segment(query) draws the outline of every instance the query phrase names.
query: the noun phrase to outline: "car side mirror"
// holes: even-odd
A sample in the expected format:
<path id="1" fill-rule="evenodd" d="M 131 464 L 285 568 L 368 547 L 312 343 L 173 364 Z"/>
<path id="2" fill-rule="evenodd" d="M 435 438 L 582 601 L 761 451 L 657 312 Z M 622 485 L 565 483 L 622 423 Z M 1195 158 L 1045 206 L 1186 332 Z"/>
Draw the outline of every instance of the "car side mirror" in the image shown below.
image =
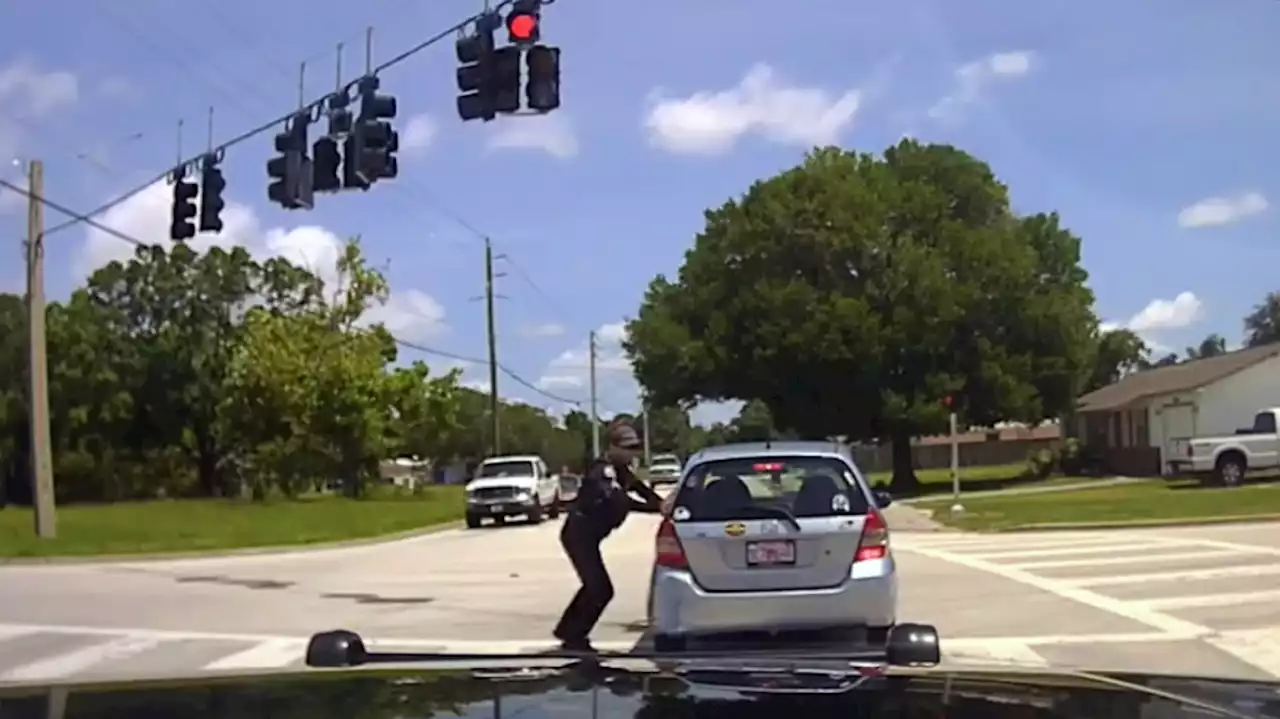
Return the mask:
<path id="1" fill-rule="evenodd" d="M 890 506 L 893 502 L 893 498 L 889 492 L 882 490 L 876 490 L 873 494 L 878 507 L 883 508 Z"/>

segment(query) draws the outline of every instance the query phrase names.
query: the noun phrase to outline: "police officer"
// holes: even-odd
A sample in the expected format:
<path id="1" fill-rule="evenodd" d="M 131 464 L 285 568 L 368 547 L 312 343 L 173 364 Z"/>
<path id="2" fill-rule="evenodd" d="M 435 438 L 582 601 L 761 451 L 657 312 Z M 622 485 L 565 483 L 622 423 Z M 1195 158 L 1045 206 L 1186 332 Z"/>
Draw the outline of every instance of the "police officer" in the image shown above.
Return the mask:
<path id="1" fill-rule="evenodd" d="M 642 447 L 635 429 L 619 420 L 609 427 L 606 437 L 608 446 L 604 457 L 593 460 L 582 478 L 580 488 L 568 512 L 560 534 L 561 543 L 582 585 L 566 608 L 553 633 L 562 643 L 562 648 L 569 651 L 593 651 L 588 636 L 614 595 L 614 588 L 601 554 L 600 543 L 624 522 L 631 510 L 659 512 L 663 498 L 635 477 L 630 467 Z M 635 492 L 645 498 L 643 503 L 631 497 L 628 492 Z"/>

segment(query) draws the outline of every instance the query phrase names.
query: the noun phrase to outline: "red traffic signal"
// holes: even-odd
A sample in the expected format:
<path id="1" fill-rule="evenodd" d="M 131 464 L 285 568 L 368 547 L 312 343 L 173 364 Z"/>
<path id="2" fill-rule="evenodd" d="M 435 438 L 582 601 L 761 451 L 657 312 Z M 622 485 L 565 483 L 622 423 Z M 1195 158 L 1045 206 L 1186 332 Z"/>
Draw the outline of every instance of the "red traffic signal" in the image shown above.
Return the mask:
<path id="1" fill-rule="evenodd" d="M 523 12 L 512 12 L 508 17 L 506 23 L 509 35 L 509 41 L 517 43 L 532 43 L 538 41 L 539 31 L 539 19 L 537 13 Z"/>

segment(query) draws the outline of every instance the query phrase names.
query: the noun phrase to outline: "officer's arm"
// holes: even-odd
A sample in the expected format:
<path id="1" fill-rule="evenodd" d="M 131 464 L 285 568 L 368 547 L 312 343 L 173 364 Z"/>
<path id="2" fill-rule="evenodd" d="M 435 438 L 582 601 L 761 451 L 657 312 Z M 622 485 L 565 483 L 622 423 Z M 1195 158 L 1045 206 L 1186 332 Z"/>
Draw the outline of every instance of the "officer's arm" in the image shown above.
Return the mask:
<path id="1" fill-rule="evenodd" d="M 635 492 L 644 498 L 645 502 L 638 502 L 632 499 L 632 508 L 639 511 L 643 511 L 647 510 L 656 511 L 661 507 L 663 498 L 659 495 L 648 485 L 631 474 L 629 477 L 629 484 L 628 489 Z"/>

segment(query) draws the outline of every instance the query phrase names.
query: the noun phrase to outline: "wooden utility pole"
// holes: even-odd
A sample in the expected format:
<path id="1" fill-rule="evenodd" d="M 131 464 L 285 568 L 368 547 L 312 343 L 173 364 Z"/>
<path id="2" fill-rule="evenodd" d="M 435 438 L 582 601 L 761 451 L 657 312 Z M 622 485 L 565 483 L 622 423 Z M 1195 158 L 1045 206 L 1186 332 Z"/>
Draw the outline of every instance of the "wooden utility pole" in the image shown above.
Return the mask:
<path id="1" fill-rule="evenodd" d="M 589 335 L 589 362 L 590 384 L 590 410 L 592 429 L 592 457 L 600 457 L 600 431 L 597 401 L 596 354 L 596 335 L 593 330 Z"/>
<path id="2" fill-rule="evenodd" d="M 494 286 L 493 255 L 490 240 L 485 237 L 485 292 L 487 327 L 488 362 L 490 390 L 491 456 L 497 456 L 500 451 L 499 397 L 497 380 L 498 374 L 494 301 Z"/>
<path id="3" fill-rule="evenodd" d="M 27 285 L 29 348 L 29 393 L 30 459 L 35 510 L 35 529 L 37 537 L 44 539 L 56 538 L 56 510 L 50 434 L 47 377 L 46 305 L 44 293 L 43 165 L 41 161 L 33 160 L 28 163 L 28 194 Z"/>

